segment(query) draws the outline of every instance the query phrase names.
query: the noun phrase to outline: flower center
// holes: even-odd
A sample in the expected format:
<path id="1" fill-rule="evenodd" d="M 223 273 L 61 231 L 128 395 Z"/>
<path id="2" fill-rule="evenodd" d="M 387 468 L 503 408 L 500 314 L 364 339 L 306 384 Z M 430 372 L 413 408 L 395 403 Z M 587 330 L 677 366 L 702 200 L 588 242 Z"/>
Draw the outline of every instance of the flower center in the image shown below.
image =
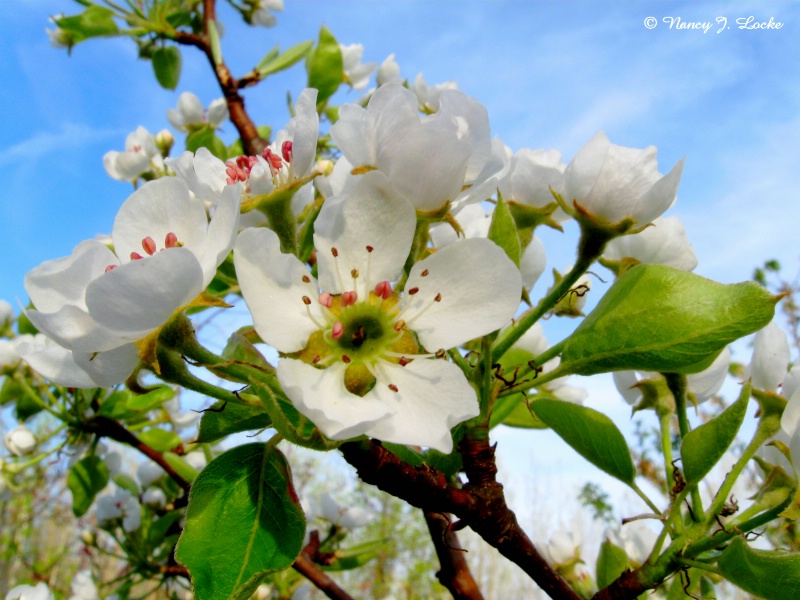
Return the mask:
<path id="1" fill-rule="evenodd" d="M 165 236 L 164 247 L 159 250 L 155 241 L 149 235 L 142 240 L 142 248 L 146 254 L 152 256 L 158 251 L 162 251 L 169 248 L 183 247 L 183 242 L 179 241 L 177 236 L 174 232 L 170 232 Z M 130 252 L 130 258 L 132 261 L 136 260 L 140 260 L 144 258 L 139 252 Z M 105 270 L 105 272 L 109 272 L 117 267 L 117 265 L 109 265 Z"/>
<path id="2" fill-rule="evenodd" d="M 293 157 L 293 141 L 284 141 L 279 148 L 267 146 L 262 153 L 260 157 L 272 178 L 275 186 L 286 185 L 293 177 L 292 161 Z M 240 182 L 245 183 L 249 192 L 249 178 L 254 167 L 261 162 L 257 156 L 241 156 L 226 161 L 226 181 L 229 186 Z"/>

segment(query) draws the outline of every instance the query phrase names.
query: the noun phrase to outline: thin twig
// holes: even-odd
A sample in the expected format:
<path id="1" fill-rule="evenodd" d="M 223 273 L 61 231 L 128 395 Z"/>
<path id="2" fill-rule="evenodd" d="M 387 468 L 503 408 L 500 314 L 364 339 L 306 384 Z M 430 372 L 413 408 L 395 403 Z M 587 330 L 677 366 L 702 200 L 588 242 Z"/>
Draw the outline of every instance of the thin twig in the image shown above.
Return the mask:
<path id="1" fill-rule="evenodd" d="M 455 600 L 483 600 L 483 596 L 470 570 L 463 550 L 456 534 L 451 528 L 450 516 L 444 513 L 423 512 L 441 567 L 436 574 L 441 584 L 448 589 Z"/>
<path id="2" fill-rule="evenodd" d="M 317 565 L 311 560 L 307 554 L 303 551 L 295 560 L 292 566 L 295 570 L 306 578 L 329 598 L 333 600 L 353 600 L 353 598 L 346 592 Z"/>

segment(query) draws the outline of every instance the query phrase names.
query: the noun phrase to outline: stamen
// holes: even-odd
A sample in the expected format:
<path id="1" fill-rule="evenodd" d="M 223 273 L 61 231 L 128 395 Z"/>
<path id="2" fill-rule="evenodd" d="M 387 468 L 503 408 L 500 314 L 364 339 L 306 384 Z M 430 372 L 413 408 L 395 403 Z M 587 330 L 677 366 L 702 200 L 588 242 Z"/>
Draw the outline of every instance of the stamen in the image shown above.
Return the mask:
<path id="1" fill-rule="evenodd" d="M 400 331 L 406 327 L 406 322 L 402 320 L 398 320 L 395 324 L 394 327 L 395 331 L 399 332 Z"/>
<path id="2" fill-rule="evenodd" d="M 281 148 L 281 153 L 284 159 L 287 163 L 292 161 L 293 153 L 293 141 L 284 141 Z"/>
<path id="3" fill-rule="evenodd" d="M 364 295 L 366 299 L 369 299 L 369 293 L 371 285 L 371 255 L 374 249 L 372 246 L 368 245 L 367 244 L 366 249 L 368 253 L 367 259 L 366 276 L 364 283 Z"/>
<path id="4" fill-rule="evenodd" d="M 358 298 L 358 293 L 354 290 L 352 291 L 348 291 L 343 293 L 340 300 L 340 304 L 342 308 L 355 304 Z"/>
<path id="5" fill-rule="evenodd" d="M 412 287 L 408 292 L 409 295 L 414 295 L 419 292 L 419 288 L 417 287 Z"/>
<path id="6" fill-rule="evenodd" d="M 307 296 L 303 295 L 302 298 L 303 301 L 307 306 L 311 304 L 311 299 Z"/>
<path id="7" fill-rule="evenodd" d="M 429 273 L 429 271 L 430 270 L 426 269 L 422 271 L 421 274 L 422 277 L 426 277 Z"/>
<path id="8" fill-rule="evenodd" d="M 377 284 L 374 291 L 375 295 L 384 300 L 388 299 L 392 293 L 392 287 L 390 281 L 382 281 Z"/>
<path id="9" fill-rule="evenodd" d="M 305 283 L 310 283 L 311 281 L 309 277 L 310 276 L 304 275 L 302 277 L 302 281 Z"/>
<path id="10" fill-rule="evenodd" d="M 173 232 L 169 232 L 165 238 L 165 248 L 171 248 L 178 247 L 182 245 L 178 240 L 177 235 Z"/>
<path id="11" fill-rule="evenodd" d="M 157 248 L 155 242 L 152 238 L 148 236 L 142 240 L 142 246 L 145 251 L 149 256 L 155 254 Z"/>
<path id="12" fill-rule="evenodd" d="M 131 252 L 130 257 L 131 260 L 139 260 L 143 259 L 143 256 L 136 252 Z"/>
<path id="13" fill-rule="evenodd" d="M 341 357 L 342 361 L 346 363 L 347 364 L 349 364 L 351 361 L 350 357 L 344 354 Z"/>
<path id="14" fill-rule="evenodd" d="M 319 297 L 319 303 L 327 308 L 331 308 L 333 301 L 331 294 L 327 292 L 322 292 Z"/>
<path id="15" fill-rule="evenodd" d="M 320 360 L 321 359 L 320 355 L 316 354 L 312 360 L 312 364 L 317 364 Z"/>
<path id="16" fill-rule="evenodd" d="M 442 348 L 441 347 L 435 354 L 436 358 L 437 358 L 441 359 L 446 357 L 446 351 Z"/>
<path id="17" fill-rule="evenodd" d="M 118 265 L 112 265 L 114 264 L 107 266 L 104 272 L 107 273 L 112 270 L 118 267 L 116 266 Z"/>
<path id="18" fill-rule="evenodd" d="M 437 294 L 434 299 L 435 302 L 440 302 L 442 298 L 442 297 L 441 293 L 437 293 Z"/>
<path id="19" fill-rule="evenodd" d="M 342 324 L 340 321 L 336 321 L 333 326 L 331 333 L 333 339 L 338 340 L 343 335 L 344 329 Z"/>
<path id="20" fill-rule="evenodd" d="M 345 288 L 339 265 L 338 258 L 339 254 L 337 249 L 335 247 L 331 247 L 331 253 L 334 259 L 334 263 L 336 272 L 337 281 L 339 285 L 340 289 L 344 290 Z"/>
<path id="21" fill-rule="evenodd" d="M 411 361 L 404 356 L 401 356 L 399 360 L 399 364 L 404 367 L 405 366 L 411 362 Z"/>
<path id="22" fill-rule="evenodd" d="M 399 390 L 398 387 L 394 384 L 388 384 L 388 388 L 392 391 L 396 393 L 400 391 Z"/>

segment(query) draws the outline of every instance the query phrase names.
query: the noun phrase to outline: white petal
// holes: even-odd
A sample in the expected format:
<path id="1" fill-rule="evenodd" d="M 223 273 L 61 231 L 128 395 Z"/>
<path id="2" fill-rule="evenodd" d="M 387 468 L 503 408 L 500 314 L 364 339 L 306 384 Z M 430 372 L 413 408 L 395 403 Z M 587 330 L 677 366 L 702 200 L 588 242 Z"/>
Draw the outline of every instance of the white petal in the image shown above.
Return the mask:
<path id="1" fill-rule="evenodd" d="M 386 403 L 372 391 L 363 397 L 352 394 L 344 387 L 344 374 L 346 365 L 340 362 L 321 370 L 300 361 L 291 359 L 284 359 L 278 363 L 277 377 L 287 395 L 298 410 L 312 421 L 327 436 L 334 440 L 347 439 L 365 434 L 378 422 L 394 413 L 395 407 L 392 403 Z"/>
<path id="2" fill-rule="evenodd" d="M 402 317 L 417 334 L 422 344 L 430 351 L 451 348 L 498 329 L 511 319 L 519 306 L 522 283 L 519 271 L 502 249 L 487 239 L 469 239 L 459 241 L 442 249 L 414 266 L 405 287 L 404 303 L 407 308 Z M 433 301 L 437 294 L 441 294 L 441 301 Z M 414 289 L 419 290 L 412 295 Z"/>
<path id="3" fill-rule="evenodd" d="M 417 359 L 405 366 L 382 364 L 378 371 L 379 376 L 375 387 L 368 395 L 375 395 L 388 406 L 395 405 L 396 413 L 372 426 L 366 433 L 381 440 L 396 443 L 430 447 L 447 454 L 452 451 L 452 437 L 450 431 L 455 425 L 480 414 L 476 394 L 459 367 L 445 360 Z M 390 389 L 389 384 L 396 386 L 397 393 Z"/>
<path id="4" fill-rule="evenodd" d="M 200 201 L 192 198 L 185 183 L 176 177 L 167 177 L 146 183 L 129 197 L 122 205 L 115 219 L 112 234 L 115 251 L 123 264 L 131 260 L 131 253 L 146 255 L 141 242 L 149 236 L 155 243 L 158 250 L 164 248 L 167 234 L 173 232 L 184 247 L 196 252 L 204 246 L 208 224 L 205 208 Z"/>
<path id="5" fill-rule="evenodd" d="M 34 370 L 47 379 L 59 385 L 84 389 L 97 387 L 95 381 L 82 369 L 76 363 L 73 357 L 73 353 L 45 337 L 45 343 L 28 343 L 20 344 L 19 348 L 21 356 Z"/>
<path id="6" fill-rule="evenodd" d="M 47 261 L 30 271 L 25 278 L 25 287 L 35 307 L 41 312 L 55 312 L 65 305 L 72 305 L 85 309 L 85 291 L 90 282 L 103 274 L 108 266 L 120 264 L 118 258 L 103 244 L 96 240 L 87 240 L 76 246 L 71 256 Z"/>
<path id="7" fill-rule="evenodd" d="M 220 127 L 229 117 L 229 113 L 227 103 L 224 98 L 218 98 L 210 103 L 207 112 L 207 117 L 209 125 L 215 129 Z"/>
<path id="8" fill-rule="evenodd" d="M 240 197 L 238 189 L 233 186 L 228 186 L 219 199 L 212 218 L 208 226 L 206 237 L 201 251 L 196 251 L 203 273 L 203 288 L 207 286 L 215 276 L 217 268 L 226 258 L 233 248 L 238 231 L 240 215 Z"/>
<path id="9" fill-rule="evenodd" d="M 101 326 L 120 332 L 132 332 L 151 331 L 164 324 L 175 311 L 189 303 L 203 291 L 203 274 L 196 256 L 187 248 L 172 248 L 146 258 L 127 263 L 94 280 L 87 289 L 86 300 L 89 313 Z"/>
<path id="10" fill-rule="evenodd" d="M 140 362 L 135 344 L 126 344 L 108 351 L 96 353 L 87 353 L 73 352 L 76 365 L 88 374 L 95 383 L 92 387 L 109 387 L 125 381 Z"/>
<path id="11" fill-rule="evenodd" d="M 346 194 L 328 199 L 324 204 L 316 221 L 314 238 L 319 268 L 321 290 L 333 293 L 340 293 L 354 289 L 350 270 L 355 269 L 359 272 L 359 285 L 373 285 L 384 280 L 395 280 L 399 275 L 410 249 L 416 224 L 416 219 L 413 207 L 397 195 L 390 183 L 382 173 L 373 171 L 360 177 L 355 186 Z M 331 248 L 337 249 L 338 259 L 334 260 Z M 367 245 L 374 249 L 371 253 L 366 250 Z M 358 289 L 359 294 L 365 293 L 363 289 Z"/>
<path id="12" fill-rule="evenodd" d="M 177 108 L 183 123 L 187 125 L 196 124 L 201 124 L 204 120 L 205 115 L 203 106 L 198 97 L 194 94 L 190 92 L 182 92 L 179 97 Z"/>
<path id="13" fill-rule="evenodd" d="M 188 151 L 183 152 L 177 159 L 166 159 L 165 163 L 173 169 L 178 177 L 184 181 L 189 189 L 200 199 L 216 204 L 219 196 L 227 186 L 227 176 L 225 164 L 211 153 L 207 148 L 201 147 L 193 154 Z"/>
<path id="14" fill-rule="evenodd" d="M 697 402 L 701 403 L 715 395 L 721 388 L 727 376 L 730 362 L 730 350 L 726 346 L 723 350 L 707 369 L 699 373 L 688 375 L 687 380 L 688 389 L 693 393 Z"/>
<path id="15" fill-rule="evenodd" d="M 790 352 L 786 335 L 776 323 L 770 322 L 767 326 L 758 332 L 754 338 L 752 359 L 748 368 L 753 387 L 757 389 L 774 392 L 787 374 Z"/>
<path id="16" fill-rule="evenodd" d="M 311 171 L 316 159 L 317 142 L 319 126 L 319 117 L 316 110 L 317 89 L 307 88 L 301 92 L 295 107 L 296 112 L 290 124 L 292 136 L 292 163 L 296 177 L 303 177 Z"/>
<path id="17" fill-rule="evenodd" d="M 50 313 L 44 313 L 33 310 L 26 311 L 26 315 L 37 328 L 60 345 L 71 350 L 91 352 L 109 350 L 126 343 L 134 341 L 146 335 L 147 330 L 122 332 L 111 329 L 100 324 L 86 311 L 73 305 L 66 305 L 57 311 Z"/>
<path id="18" fill-rule="evenodd" d="M 531 290 L 545 269 L 547 260 L 546 251 L 544 245 L 538 237 L 534 235 L 531 241 L 523 253 L 520 262 L 520 269 L 523 282 L 526 289 Z"/>
<path id="19" fill-rule="evenodd" d="M 628 404 L 631 405 L 638 403 L 642 396 L 641 391 L 636 386 L 638 379 L 635 371 L 630 370 L 628 371 L 615 371 L 612 376 L 615 385 L 620 393 Z"/>
<path id="20" fill-rule="evenodd" d="M 789 399 L 781 418 L 781 428 L 790 436 L 794 436 L 800 429 L 800 389 L 797 389 Z M 800 467 L 800 463 L 796 464 Z"/>
<path id="21" fill-rule="evenodd" d="M 644 263 L 660 264 L 691 272 L 697 266 L 697 259 L 684 228 L 678 217 L 672 217 L 655 219 L 651 226 L 638 233 L 615 238 L 607 246 L 604 254 L 605 258 L 616 261 L 629 257 Z"/>
<path id="22" fill-rule="evenodd" d="M 483 169 L 491 154 L 491 139 L 488 112 L 482 104 L 458 90 L 446 90 L 441 93 L 439 102 L 440 107 L 437 113 L 428 118 L 433 119 L 439 118 L 451 121 L 464 119 L 466 128 L 461 137 L 467 141 L 470 149 L 470 153 L 464 181 L 470 183 L 474 182 Z"/>
<path id="23" fill-rule="evenodd" d="M 255 328 L 264 341 L 282 352 L 294 352 L 304 348 L 310 336 L 318 327 L 308 315 L 308 309 L 317 321 L 323 321 L 318 301 L 319 290 L 308 270 L 295 256 L 281 253 L 279 239 L 273 231 L 263 228 L 250 228 L 239 234 L 234 251 L 234 263 L 244 299 L 252 315 Z M 304 305 L 303 296 L 307 296 L 313 303 L 309 306 Z M 303 277 L 309 277 L 309 283 L 303 282 Z"/>
<path id="24" fill-rule="evenodd" d="M 781 391 L 781 395 L 785 398 L 790 398 L 799 387 L 800 389 L 800 365 L 794 365 L 792 368 L 783 380 Z"/>
<path id="25" fill-rule="evenodd" d="M 521 349 L 530 353 L 535 357 L 543 353 L 549 346 L 547 339 L 544 335 L 541 323 L 537 322 L 522 335 L 513 345 L 513 347 Z"/>

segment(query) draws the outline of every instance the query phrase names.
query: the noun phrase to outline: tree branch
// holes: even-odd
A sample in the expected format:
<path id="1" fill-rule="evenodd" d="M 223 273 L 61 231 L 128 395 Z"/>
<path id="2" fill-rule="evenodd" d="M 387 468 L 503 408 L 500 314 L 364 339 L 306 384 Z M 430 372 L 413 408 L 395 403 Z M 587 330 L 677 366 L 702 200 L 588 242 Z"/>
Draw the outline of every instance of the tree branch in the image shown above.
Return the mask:
<path id="1" fill-rule="evenodd" d="M 291 567 L 305 577 L 328 597 L 334 600 L 353 600 L 353 598 L 346 592 L 317 565 L 311 559 L 303 549 Z"/>
<path id="2" fill-rule="evenodd" d="M 462 548 L 455 532 L 451 528 L 450 516 L 444 513 L 423 512 L 441 567 L 436 575 L 441 584 L 448 589 L 455 600 L 483 600 L 483 596 L 471 573 L 465 558 L 465 552 Z"/>
<path id="3" fill-rule="evenodd" d="M 550 597 L 562 600 L 580 600 L 580 596 L 556 573 L 539 553 L 517 523 L 515 515 L 506 505 L 501 485 L 495 481 L 494 450 L 487 441 L 467 441 L 467 446 L 463 451 L 466 472 L 476 478 L 461 489 L 451 486 L 443 472 L 424 464 L 416 468 L 401 461 L 398 456 L 387 450 L 377 441 L 368 441 L 341 444 L 340 449 L 348 462 L 355 467 L 362 480 L 404 500 L 414 506 L 429 512 L 446 512 L 455 514 L 491 545 L 526 572 Z"/>

